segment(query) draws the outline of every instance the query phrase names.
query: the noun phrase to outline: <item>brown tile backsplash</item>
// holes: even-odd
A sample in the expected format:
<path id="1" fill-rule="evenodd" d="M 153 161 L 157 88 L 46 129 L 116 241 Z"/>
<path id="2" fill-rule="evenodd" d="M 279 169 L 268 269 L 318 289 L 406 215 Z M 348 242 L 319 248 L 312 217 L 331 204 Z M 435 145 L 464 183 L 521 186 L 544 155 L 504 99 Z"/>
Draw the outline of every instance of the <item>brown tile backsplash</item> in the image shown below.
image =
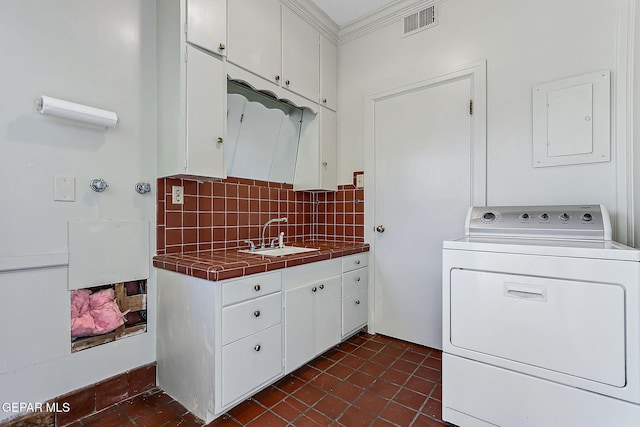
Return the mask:
<path id="1" fill-rule="evenodd" d="M 271 239 L 278 236 L 281 231 L 285 231 L 285 242 L 309 240 L 323 240 L 347 242 L 364 242 L 364 190 L 351 184 L 340 186 L 337 192 L 294 192 L 292 185 L 230 177 L 225 180 L 213 182 L 200 182 L 188 179 L 158 178 L 157 223 L 157 254 L 164 254 L 221 249 L 231 249 L 245 246 L 244 240 L 250 239 L 257 244 L 260 237 L 262 227 L 270 218 L 288 217 L 288 223 L 277 223 L 270 226 L 266 235 Z M 171 192 L 174 185 L 184 187 L 184 205 L 171 204 Z"/>

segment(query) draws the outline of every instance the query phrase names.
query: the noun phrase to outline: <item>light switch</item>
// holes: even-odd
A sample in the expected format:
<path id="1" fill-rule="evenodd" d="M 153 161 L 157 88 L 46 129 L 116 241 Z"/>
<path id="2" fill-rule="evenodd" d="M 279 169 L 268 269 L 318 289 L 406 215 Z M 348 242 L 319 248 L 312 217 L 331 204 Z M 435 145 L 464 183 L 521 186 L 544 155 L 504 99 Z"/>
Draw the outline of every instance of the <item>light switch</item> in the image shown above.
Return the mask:
<path id="1" fill-rule="evenodd" d="M 364 174 L 360 174 L 356 175 L 356 188 L 363 188 L 364 186 Z"/>
<path id="2" fill-rule="evenodd" d="M 75 201 L 75 177 L 65 176 L 54 176 L 54 201 L 67 201 L 71 202 Z"/>

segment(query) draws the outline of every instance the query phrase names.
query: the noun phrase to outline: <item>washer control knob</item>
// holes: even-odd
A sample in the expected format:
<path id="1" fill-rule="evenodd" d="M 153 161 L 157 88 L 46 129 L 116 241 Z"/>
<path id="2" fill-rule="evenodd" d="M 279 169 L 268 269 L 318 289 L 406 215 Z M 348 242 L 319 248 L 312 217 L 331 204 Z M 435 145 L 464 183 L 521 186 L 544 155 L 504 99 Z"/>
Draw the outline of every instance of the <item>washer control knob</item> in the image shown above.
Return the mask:
<path id="1" fill-rule="evenodd" d="M 546 213 L 542 213 L 539 217 L 541 220 L 545 221 L 549 220 L 549 215 Z"/>
<path id="2" fill-rule="evenodd" d="M 568 221 L 570 219 L 570 215 L 565 212 L 566 213 L 562 213 L 559 217 L 562 221 Z"/>
<path id="3" fill-rule="evenodd" d="M 588 222 L 592 221 L 593 217 L 592 214 L 588 213 L 584 213 L 581 217 L 582 220 Z"/>
<path id="4" fill-rule="evenodd" d="M 492 222 L 496 220 L 496 214 L 492 212 L 487 212 L 482 215 L 482 220 L 485 222 Z"/>
<path id="5" fill-rule="evenodd" d="M 528 213 L 524 213 L 519 216 L 520 220 L 524 221 L 528 221 L 530 219 L 530 215 Z"/>

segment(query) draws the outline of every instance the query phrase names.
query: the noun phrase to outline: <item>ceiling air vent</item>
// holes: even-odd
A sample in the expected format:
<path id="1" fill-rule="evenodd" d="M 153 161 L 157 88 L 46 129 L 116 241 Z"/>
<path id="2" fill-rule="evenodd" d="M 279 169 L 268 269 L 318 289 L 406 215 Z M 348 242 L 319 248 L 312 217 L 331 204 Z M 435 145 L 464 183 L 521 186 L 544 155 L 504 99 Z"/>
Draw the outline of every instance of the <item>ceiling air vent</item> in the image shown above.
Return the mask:
<path id="1" fill-rule="evenodd" d="M 403 37 L 409 36 L 433 26 L 437 25 L 436 6 L 434 5 L 407 16 L 404 19 L 404 26 Z"/>

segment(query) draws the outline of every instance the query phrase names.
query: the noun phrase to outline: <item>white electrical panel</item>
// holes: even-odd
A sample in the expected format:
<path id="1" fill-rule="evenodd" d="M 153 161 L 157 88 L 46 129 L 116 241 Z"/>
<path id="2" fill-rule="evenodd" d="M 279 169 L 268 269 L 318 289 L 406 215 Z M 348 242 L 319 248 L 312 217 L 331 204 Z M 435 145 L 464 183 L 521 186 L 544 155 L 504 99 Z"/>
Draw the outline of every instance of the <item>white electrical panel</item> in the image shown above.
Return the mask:
<path id="1" fill-rule="evenodd" d="M 582 75 L 539 85 L 533 88 L 533 167 L 541 167 L 610 161 L 610 70 L 603 70 Z"/>

